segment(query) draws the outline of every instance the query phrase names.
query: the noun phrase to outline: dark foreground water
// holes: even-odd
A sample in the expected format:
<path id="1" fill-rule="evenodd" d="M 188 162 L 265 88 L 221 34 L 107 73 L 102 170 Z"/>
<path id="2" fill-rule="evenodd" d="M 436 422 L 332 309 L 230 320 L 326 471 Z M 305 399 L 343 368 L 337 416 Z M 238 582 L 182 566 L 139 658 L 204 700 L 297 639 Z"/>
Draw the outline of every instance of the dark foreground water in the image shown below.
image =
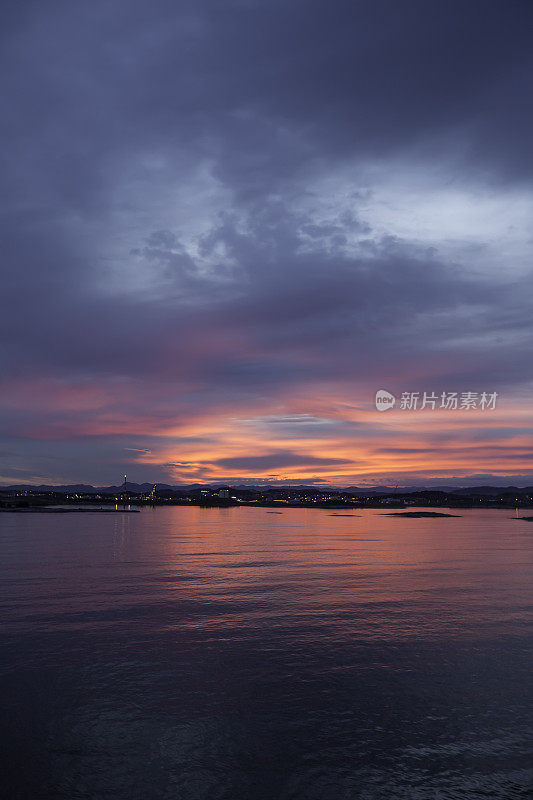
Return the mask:
<path id="1" fill-rule="evenodd" d="M 279 514 L 256 508 L 206 509 L 178 507 L 115 515 L 0 515 L 1 597 L 3 619 L 0 733 L 3 763 L 0 796 L 14 800 L 57 798 L 103 800 L 376 800 L 458 800 L 532 797 L 533 693 L 533 523 L 513 519 L 513 511 L 467 511 L 459 518 L 400 520 L 368 509 L 349 519 L 324 510 L 291 509 Z"/>

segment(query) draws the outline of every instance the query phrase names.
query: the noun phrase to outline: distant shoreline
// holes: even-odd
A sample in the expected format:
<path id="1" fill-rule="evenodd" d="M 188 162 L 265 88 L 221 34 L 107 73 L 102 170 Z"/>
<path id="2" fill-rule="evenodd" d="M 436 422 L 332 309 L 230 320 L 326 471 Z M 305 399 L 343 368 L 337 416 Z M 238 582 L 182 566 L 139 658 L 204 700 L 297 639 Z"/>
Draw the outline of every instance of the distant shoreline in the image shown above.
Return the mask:
<path id="1" fill-rule="evenodd" d="M 0 508 L 0 513 L 140 513 L 140 509 L 110 508 L 61 508 L 39 507 L 26 507 Z"/>

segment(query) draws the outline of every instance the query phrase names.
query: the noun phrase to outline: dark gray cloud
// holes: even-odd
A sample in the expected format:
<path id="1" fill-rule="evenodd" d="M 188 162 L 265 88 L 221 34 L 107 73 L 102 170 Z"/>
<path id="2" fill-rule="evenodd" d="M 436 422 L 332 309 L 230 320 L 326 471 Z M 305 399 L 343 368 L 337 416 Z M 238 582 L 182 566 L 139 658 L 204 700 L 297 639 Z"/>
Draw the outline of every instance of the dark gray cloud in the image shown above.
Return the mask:
<path id="1" fill-rule="evenodd" d="M 345 459 L 325 458 L 311 456 L 289 451 L 279 451 L 259 456 L 250 456 L 218 459 L 215 463 L 217 466 L 226 470 L 256 470 L 260 471 L 291 467 L 303 467 L 305 466 L 326 468 L 327 467 L 351 464 L 352 462 Z"/>

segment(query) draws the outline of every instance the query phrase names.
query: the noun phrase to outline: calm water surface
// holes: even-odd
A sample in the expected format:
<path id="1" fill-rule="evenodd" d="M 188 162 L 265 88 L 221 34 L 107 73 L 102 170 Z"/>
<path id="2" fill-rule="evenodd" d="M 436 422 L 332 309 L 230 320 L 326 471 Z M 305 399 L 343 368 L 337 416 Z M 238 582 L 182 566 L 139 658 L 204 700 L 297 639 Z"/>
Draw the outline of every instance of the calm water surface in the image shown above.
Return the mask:
<path id="1" fill-rule="evenodd" d="M 462 800 L 532 798 L 533 690 L 533 523 L 516 520 L 511 510 L 463 511 L 461 518 L 399 519 L 368 509 L 346 518 L 325 510 L 285 509 L 280 515 L 260 508 L 199 509 L 174 507 L 143 510 L 141 514 L 93 515 L 0 515 L 2 638 L 1 708 L 2 796 L 14 800 L 61 798 L 76 800 L 382 800 Z"/>

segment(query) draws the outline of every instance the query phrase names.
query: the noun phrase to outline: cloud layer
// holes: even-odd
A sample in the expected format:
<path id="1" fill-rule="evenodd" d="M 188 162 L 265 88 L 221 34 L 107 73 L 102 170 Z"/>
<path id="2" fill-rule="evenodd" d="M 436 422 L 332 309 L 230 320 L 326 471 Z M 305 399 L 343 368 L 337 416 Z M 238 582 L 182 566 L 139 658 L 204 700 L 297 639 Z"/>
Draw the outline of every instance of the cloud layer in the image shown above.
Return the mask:
<path id="1" fill-rule="evenodd" d="M 117 3 L 79 5 L 63 2 L 10 4 L 5 14 L 2 81 L 7 107 L 2 135 L 4 265 L 1 298 L 0 480 L 113 482 L 125 467 L 141 480 L 305 479 L 339 483 L 401 475 L 414 480 L 484 474 L 533 476 L 530 454 L 531 320 L 531 213 L 533 206 L 529 92 L 533 69 L 529 35 L 533 12 L 526 3 L 265 2 Z M 412 413 L 380 415 L 372 409 L 376 389 L 395 391 L 498 391 L 501 402 L 495 414 Z"/>

